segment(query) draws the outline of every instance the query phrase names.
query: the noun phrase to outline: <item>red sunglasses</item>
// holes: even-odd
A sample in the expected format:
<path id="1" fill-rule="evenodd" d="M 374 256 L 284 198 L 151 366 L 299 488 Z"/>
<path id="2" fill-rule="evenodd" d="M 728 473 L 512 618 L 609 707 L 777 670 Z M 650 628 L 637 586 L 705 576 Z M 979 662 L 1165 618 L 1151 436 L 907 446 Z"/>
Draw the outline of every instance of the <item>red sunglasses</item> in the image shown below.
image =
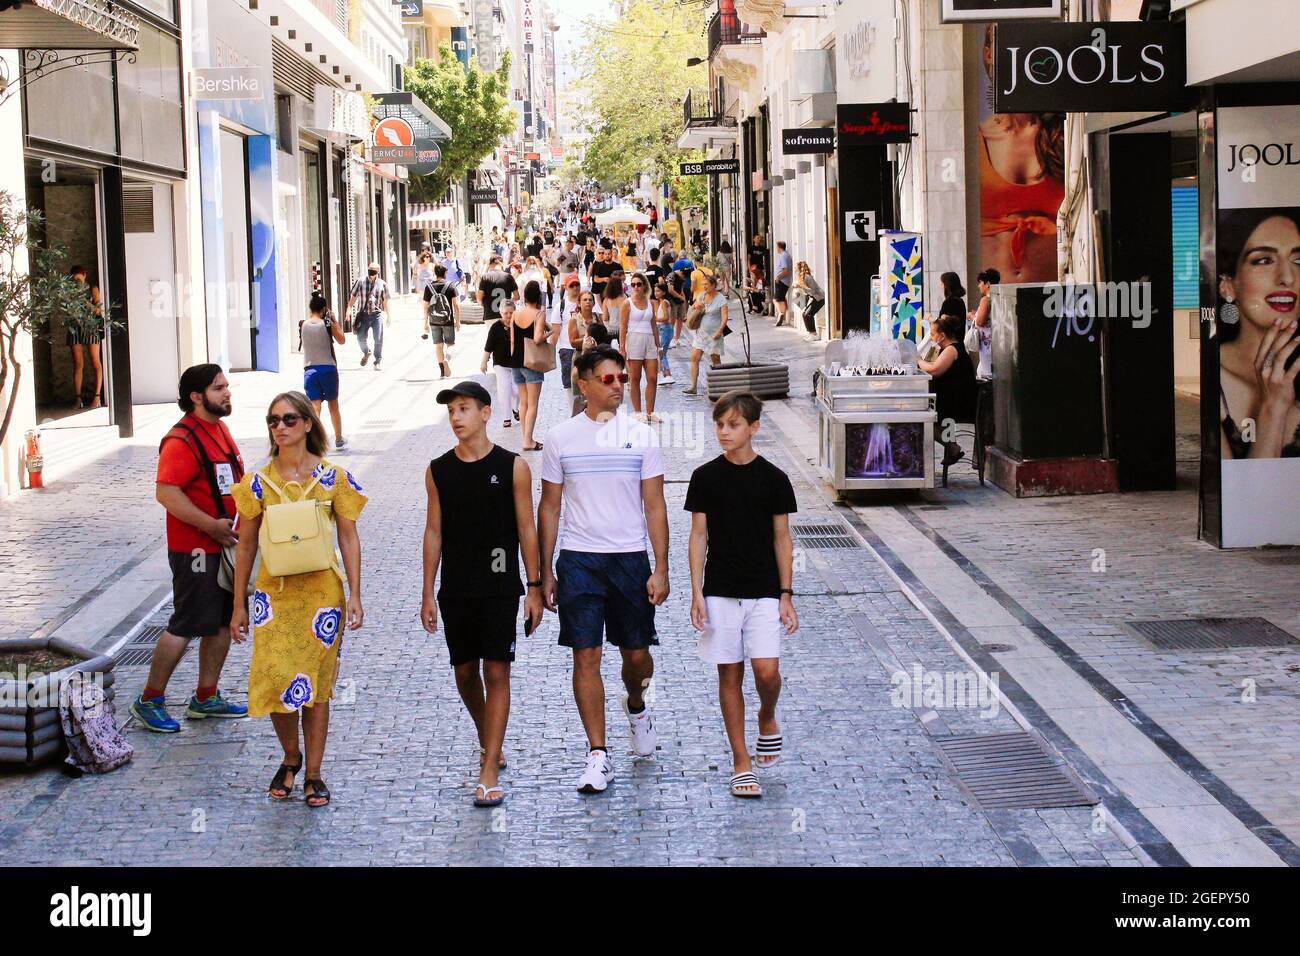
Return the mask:
<path id="1" fill-rule="evenodd" d="M 607 386 L 614 384 L 616 380 L 620 383 L 625 384 L 629 381 L 629 375 L 625 372 L 621 372 L 616 374 L 610 373 L 591 377 L 595 380 Z"/>

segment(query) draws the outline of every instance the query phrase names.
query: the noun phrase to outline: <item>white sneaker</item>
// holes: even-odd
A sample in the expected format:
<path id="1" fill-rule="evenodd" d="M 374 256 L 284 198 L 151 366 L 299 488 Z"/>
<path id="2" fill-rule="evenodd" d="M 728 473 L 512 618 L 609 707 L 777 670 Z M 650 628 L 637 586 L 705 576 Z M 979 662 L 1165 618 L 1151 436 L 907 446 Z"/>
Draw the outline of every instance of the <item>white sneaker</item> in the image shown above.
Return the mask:
<path id="1" fill-rule="evenodd" d="M 591 751 L 588 756 L 586 768 L 580 778 L 577 789 L 581 793 L 603 793 L 614 777 L 611 759 L 606 751 Z"/>
<path id="2" fill-rule="evenodd" d="M 640 714 L 632 714 L 629 709 L 627 692 L 623 692 L 622 697 L 623 708 L 628 717 L 631 729 L 633 750 L 638 757 L 651 757 L 655 755 L 657 746 L 657 733 L 654 728 L 650 712 L 649 704 L 645 702 L 645 708 Z M 644 683 L 648 686 L 648 680 Z"/>
<path id="3" fill-rule="evenodd" d="M 670 374 L 665 374 L 659 378 L 659 384 L 666 385 L 670 385 L 675 384 L 675 378 Z"/>

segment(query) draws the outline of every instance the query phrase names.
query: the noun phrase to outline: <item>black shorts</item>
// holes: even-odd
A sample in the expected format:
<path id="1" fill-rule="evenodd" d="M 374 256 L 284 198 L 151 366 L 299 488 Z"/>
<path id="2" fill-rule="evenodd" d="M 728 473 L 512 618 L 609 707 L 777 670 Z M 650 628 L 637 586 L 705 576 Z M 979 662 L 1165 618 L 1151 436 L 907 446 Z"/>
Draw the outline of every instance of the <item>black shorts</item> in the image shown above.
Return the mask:
<path id="1" fill-rule="evenodd" d="M 514 662 L 515 646 L 520 621 L 519 596 L 452 598 L 439 597 L 438 602 L 442 626 L 453 667 L 477 660 Z"/>
<path id="2" fill-rule="evenodd" d="M 781 302 L 785 302 L 789 288 L 787 284 L 778 280 L 775 282 L 773 294 L 774 301 Z"/>
<path id="3" fill-rule="evenodd" d="M 168 551 L 168 560 L 172 572 L 174 609 L 167 625 L 167 631 L 175 636 L 187 639 L 216 635 L 221 629 L 229 626 L 233 610 L 233 594 L 219 586 L 217 579 L 221 556 L 219 552 L 200 555 Z"/>

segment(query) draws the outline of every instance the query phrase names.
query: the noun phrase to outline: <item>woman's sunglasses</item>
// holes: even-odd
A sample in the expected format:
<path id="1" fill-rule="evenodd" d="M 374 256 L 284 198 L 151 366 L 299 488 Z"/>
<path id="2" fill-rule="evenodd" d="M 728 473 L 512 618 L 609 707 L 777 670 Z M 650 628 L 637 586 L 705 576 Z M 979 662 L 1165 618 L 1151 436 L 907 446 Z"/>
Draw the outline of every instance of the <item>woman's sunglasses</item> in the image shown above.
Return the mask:
<path id="1" fill-rule="evenodd" d="M 290 428 L 295 427 L 299 422 L 304 420 L 304 416 L 296 413 L 287 413 L 283 415 L 284 416 L 272 414 L 266 416 L 266 422 L 269 428 L 275 428 L 282 424 Z"/>
<path id="2" fill-rule="evenodd" d="M 607 386 L 614 384 L 616 381 L 623 384 L 627 383 L 629 379 L 628 373 L 624 372 L 618 373 L 609 373 L 601 375 L 591 376 L 596 381 L 598 381 Z"/>
<path id="3" fill-rule="evenodd" d="M 641 282 L 634 281 L 630 283 L 631 288 L 648 288 L 645 284 Z"/>

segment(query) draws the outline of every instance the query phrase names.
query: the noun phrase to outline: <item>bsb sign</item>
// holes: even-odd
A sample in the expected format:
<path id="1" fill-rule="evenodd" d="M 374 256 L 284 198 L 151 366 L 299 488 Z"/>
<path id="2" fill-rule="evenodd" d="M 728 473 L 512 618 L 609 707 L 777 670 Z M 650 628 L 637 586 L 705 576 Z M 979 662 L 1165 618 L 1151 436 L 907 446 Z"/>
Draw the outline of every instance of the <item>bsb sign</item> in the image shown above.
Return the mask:
<path id="1" fill-rule="evenodd" d="M 1187 87 L 1185 27 L 1182 23 L 1158 22 L 1080 22 L 1076 23 L 1000 23 L 996 29 L 994 108 L 997 113 L 1135 111 L 1184 109 L 1193 102 L 1194 92 Z"/>
<path id="2" fill-rule="evenodd" d="M 700 162 L 688 162 L 679 164 L 679 171 L 682 176 L 695 175 L 734 174 L 739 172 L 739 159 L 726 159 L 724 160 L 711 160 Z"/>

